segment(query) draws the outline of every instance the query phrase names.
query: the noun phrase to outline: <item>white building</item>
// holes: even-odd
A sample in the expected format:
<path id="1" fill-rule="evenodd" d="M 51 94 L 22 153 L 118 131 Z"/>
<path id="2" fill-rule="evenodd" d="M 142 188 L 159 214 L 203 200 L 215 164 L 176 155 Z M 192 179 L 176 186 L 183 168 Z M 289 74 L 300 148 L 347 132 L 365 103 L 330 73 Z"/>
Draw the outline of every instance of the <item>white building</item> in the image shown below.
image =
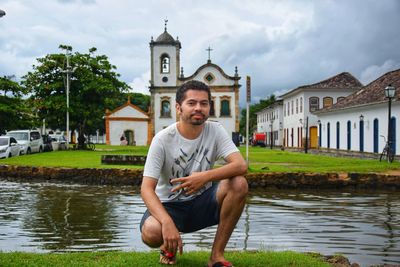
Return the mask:
<path id="1" fill-rule="evenodd" d="M 199 67 L 192 75 L 185 77 L 180 64 L 180 54 L 181 44 L 177 37 L 176 41 L 167 31 L 166 26 L 164 31 L 154 42 L 153 37 L 150 43 L 151 59 L 151 70 L 150 85 L 151 101 L 150 116 L 152 129 L 151 130 L 152 137 L 156 133 L 178 120 L 175 105 L 175 95 L 178 87 L 184 83 L 191 80 L 197 80 L 205 83 L 210 87 L 212 96 L 210 119 L 221 123 L 229 134 L 239 131 L 239 90 L 240 86 L 239 82 L 240 78 L 236 67 L 234 76 L 227 75 L 218 65 L 211 63 L 210 54 L 207 63 Z"/>
<path id="2" fill-rule="evenodd" d="M 275 103 L 267 107 L 256 113 L 257 117 L 257 133 L 266 133 L 266 145 L 275 147 L 276 146 L 283 146 L 283 110 L 282 105 L 283 101 L 278 99 Z"/>
<path id="3" fill-rule="evenodd" d="M 345 97 L 361 88 L 362 84 L 353 76 L 350 73 L 344 72 L 320 82 L 309 85 L 301 86 L 286 93 L 279 97 L 283 99 L 283 145 L 286 147 L 304 147 L 306 136 L 308 137 L 308 148 L 318 148 L 318 117 L 312 113 L 323 108 L 329 107 L 343 100 Z"/>
<path id="4" fill-rule="evenodd" d="M 395 154 L 399 155 L 400 151 L 398 121 L 400 114 L 400 70 L 396 70 L 387 73 L 356 92 L 350 95 L 343 100 L 332 106 L 315 112 L 320 121 L 319 127 L 320 145 L 322 148 L 354 151 L 379 153 L 383 150 L 385 143 L 384 139 L 381 135 L 387 137 L 388 131 L 388 100 L 385 96 L 384 89 L 390 84 L 396 88 L 396 93 L 392 103 L 391 118 L 392 130 L 391 134 L 392 144 Z"/>
<path id="5" fill-rule="evenodd" d="M 122 135 L 128 145 L 149 145 L 151 140 L 151 130 L 150 119 L 147 113 L 146 113 L 136 106 L 130 103 L 130 98 L 126 103 L 112 111 L 107 110 L 105 117 L 106 139 L 106 143 L 112 145 L 120 145 Z"/>

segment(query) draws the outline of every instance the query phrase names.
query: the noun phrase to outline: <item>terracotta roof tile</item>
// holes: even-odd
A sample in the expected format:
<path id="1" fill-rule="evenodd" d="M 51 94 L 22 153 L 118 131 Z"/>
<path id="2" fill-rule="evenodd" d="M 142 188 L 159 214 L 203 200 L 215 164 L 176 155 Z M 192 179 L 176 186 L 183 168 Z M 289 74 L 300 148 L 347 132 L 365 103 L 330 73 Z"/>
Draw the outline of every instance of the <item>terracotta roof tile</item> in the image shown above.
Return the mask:
<path id="1" fill-rule="evenodd" d="M 339 89 L 356 89 L 356 90 L 362 87 L 363 86 L 361 82 L 351 74 L 347 72 L 343 72 L 327 79 L 314 84 L 300 86 L 296 88 L 291 90 L 284 94 L 280 96 L 282 98 L 295 92 L 300 91 L 304 89 Z"/>
<path id="2" fill-rule="evenodd" d="M 384 89 L 390 84 L 396 88 L 394 100 L 400 100 L 400 69 L 398 69 L 387 73 L 377 79 L 369 84 L 338 102 L 332 106 L 321 110 L 315 113 L 320 113 L 327 112 L 340 109 L 349 108 L 355 106 L 384 102 L 388 101 L 385 95 Z"/>
<path id="3" fill-rule="evenodd" d="M 326 88 L 341 88 L 345 89 L 348 88 L 361 87 L 363 86 L 357 78 L 356 78 L 351 74 L 347 72 L 344 72 L 337 75 L 317 83 L 309 85 L 300 86 L 299 88 L 319 88 L 317 89 Z"/>

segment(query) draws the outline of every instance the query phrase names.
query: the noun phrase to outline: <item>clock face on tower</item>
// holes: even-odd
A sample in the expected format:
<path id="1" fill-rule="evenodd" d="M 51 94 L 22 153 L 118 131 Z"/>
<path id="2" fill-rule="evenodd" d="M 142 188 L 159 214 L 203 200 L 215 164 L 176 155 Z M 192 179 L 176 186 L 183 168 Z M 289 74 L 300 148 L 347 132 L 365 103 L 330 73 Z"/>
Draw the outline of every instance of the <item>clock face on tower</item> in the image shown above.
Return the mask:
<path id="1" fill-rule="evenodd" d="M 168 77 L 163 77 L 162 80 L 164 83 L 168 82 Z"/>

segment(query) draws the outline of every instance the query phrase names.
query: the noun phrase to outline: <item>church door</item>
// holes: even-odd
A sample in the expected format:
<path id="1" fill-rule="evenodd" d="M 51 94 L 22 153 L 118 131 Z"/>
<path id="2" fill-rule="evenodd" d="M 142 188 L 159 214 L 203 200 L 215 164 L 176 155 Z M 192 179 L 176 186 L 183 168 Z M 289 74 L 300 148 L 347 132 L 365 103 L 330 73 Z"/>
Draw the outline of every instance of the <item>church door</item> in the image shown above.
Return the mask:
<path id="1" fill-rule="evenodd" d="M 392 117 L 390 121 L 391 127 L 390 125 L 391 133 L 390 131 L 391 146 L 393 153 L 396 154 L 396 118 L 394 117 Z"/>
<path id="2" fill-rule="evenodd" d="M 124 134 L 126 138 L 128 146 L 129 145 L 136 145 L 135 139 L 134 136 L 134 131 L 132 130 L 127 130 L 123 132 L 125 133 Z"/>

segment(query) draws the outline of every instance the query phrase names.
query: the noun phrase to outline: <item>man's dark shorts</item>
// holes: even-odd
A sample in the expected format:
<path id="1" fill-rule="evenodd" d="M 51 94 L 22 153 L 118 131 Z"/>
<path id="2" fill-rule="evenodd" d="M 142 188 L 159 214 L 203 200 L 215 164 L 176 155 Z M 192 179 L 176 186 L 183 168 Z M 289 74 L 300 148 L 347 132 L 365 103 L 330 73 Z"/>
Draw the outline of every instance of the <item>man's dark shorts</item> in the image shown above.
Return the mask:
<path id="1" fill-rule="evenodd" d="M 166 210 L 173 220 L 177 228 L 180 232 L 187 233 L 197 231 L 204 228 L 215 225 L 219 223 L 219 207 L 216 196 L 218 184 L 213 183 L 213 185 L 199 196 L 191 200 L 179 202 L 168 202 L 162 203 Z M 140 225 L 140 231 L 142 227 L 145 221 L 150 215 L 149 211 L 147 209 L 142 218 Z"/>

